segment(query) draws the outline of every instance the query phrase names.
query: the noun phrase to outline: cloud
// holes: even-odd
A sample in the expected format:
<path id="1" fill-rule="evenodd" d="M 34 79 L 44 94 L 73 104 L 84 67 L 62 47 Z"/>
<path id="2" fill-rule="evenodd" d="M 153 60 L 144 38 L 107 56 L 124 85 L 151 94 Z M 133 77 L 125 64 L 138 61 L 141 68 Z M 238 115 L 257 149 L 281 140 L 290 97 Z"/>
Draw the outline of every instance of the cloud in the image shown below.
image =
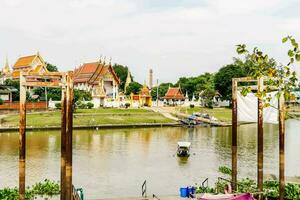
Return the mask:
<path id="1" fill-rule="evenodd" d="M 296 15 L 291 16 L 279 15 L 286 7 L 290 7 L 293 1 L 273 0 L 247 0 L 243 1 L 233 0 L 171 1 L 121 0 L 100 1 L 96 0 L 53 0 L 49 1 L 29 0 L 25 1 L 19 0 L 0 1 L 0 41 L 1 45 L 0 52 L 0 62 L 4 63 L 7 53 L 12 64 L 19 55 L 30 53 L 39 50 L 48 61 L 59 66 L 63 70 L 68 70 L 73 68 L 81 62 L 97 59 L 102 54 L 113 58 L 113 61 L 129 66 L 137 80 L 141 82 L 146 78 L 150 66 L 154 69 L 154 75 L 162 81 L 174 81 L 181 76 L 194 76 L 207 71 L 213 72 L 224 65 L 231 62 L 235 52 L 235 45 L 239 43 L 248 43 L 251 47 L 258 46 L 279 60 L 284 59 L 285 51 L 280 42 L 282 37 L 289 33 L 300 39 L 300 31 L 298 27 L 300 16 Z"/>

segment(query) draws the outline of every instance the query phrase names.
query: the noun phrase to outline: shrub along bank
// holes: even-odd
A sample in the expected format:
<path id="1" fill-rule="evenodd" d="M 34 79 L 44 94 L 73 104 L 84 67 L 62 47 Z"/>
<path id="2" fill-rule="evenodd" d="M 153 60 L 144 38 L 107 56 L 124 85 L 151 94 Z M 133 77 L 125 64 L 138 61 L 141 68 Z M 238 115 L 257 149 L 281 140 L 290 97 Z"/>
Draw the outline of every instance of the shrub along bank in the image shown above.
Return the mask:
<path id="1" fill-rule="evenodd" d="M 230 179 L 231 173 L 231 169 L 225 166 L 221 166 L 220 168 L 219 166 L 219 172 L 224 175 L 224 179 L 220 179 L 215 183 L 214 187 L 207 187 L 201 186 L 197 188 L 197 193 L 224 193 L 224 189 L 225 187 L 229 182 L 225 180 Z M 274 199 L 274 200 L 279 198 L 279 182 L 274 180 L 264 181 L 263 187 L 264 197 L 270 200 L 270 199 Z M 251 179 L 247 178 L 246 178 L 239 180 L 237 184 L 237 192 L 240 193 L 251 193 L 255 195 L 257 192 L 257 185 L 255 181 Z M 287 183 L 285 186 L 285 199 L 290 200 L 300 200 L 300 186 L 299 184 Z"/>

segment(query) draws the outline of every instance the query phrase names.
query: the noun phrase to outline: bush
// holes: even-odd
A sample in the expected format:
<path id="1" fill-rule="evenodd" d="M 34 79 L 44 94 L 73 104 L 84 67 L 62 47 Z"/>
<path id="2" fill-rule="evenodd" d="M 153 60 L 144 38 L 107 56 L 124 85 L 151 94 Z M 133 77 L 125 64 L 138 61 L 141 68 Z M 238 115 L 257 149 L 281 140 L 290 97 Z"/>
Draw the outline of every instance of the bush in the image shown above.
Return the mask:
<path id="1" fill-rule="evenodd" d="M 87 108 L 87 104 L 85 104 L 81 101 L 79 101 L 76 103 L 76 107 L 80 109 L 86 109 Z"/>
<path id="2" fill-rule="evenodd" d="M 194 104 L 190 104 L 190 108 L 194 108 L 196 106 Z"/>
<path id="3" fill-rule="evenodd" d="M 125 108 L 126 108 L 130 107 L 130 103 L 125 103 Z"/>
<path id="4" fill-rule="evenodd" d="M 55 103 L 55 107 L 58 109 L 61 109 L 61 103 Z"/>
<path id="5" fill-rule="evenodd" d="M 4 102 L 3 99 L 0 98 L 0 104 L 1 106 Z"/>
<path id="6" fill-rule="evenodd" d="M 92 109 L 94 106 L 94 104 L 90 102 L 89 101 L 86 105 L 86 106 L 88 109 Z"/>

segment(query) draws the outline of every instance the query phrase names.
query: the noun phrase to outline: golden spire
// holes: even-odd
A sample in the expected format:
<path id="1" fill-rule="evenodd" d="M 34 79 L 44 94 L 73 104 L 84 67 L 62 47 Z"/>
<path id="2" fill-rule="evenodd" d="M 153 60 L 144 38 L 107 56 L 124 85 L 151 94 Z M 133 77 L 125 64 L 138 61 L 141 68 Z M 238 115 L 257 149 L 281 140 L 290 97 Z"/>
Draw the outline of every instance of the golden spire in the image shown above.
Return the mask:
<path id="1" fill-rule="evenodd" d="M 126 89 L 132 81 L 131 76 L 131 74 L 128 68 L 128 72 L 125 84 L 124 89 L 124 93 L 126 93 Z"/>
<path id="2" fill-rule="evenodd" d="M 3 69 L 4 74 L 5 73 L 9 73 L 10 71 L 9 62 L 8 64 L 8 59 L 6 56 L 6 60 L 5 65 Z"/>

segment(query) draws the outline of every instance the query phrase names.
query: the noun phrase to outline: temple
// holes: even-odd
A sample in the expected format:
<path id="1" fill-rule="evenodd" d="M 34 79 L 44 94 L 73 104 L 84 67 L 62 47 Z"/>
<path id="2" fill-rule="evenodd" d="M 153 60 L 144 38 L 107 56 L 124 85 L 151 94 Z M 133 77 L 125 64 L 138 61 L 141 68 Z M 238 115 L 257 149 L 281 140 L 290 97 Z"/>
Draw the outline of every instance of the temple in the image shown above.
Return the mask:
<path id="1" fill-rule="evenodd" d="M 184 101 L 186 98 L 183 93 L 180 87 L 172 88 L 170 86 L 167 92 L 163 98 L 166 103 L 175 105 L 184 103 Z"/>
<path id="2" fill-rule="evenodd" d="M 1 80 L 2 84 L 6 79 L 11 79 L 18 80 L 20 76 L 20 72 L 38 72 L 36 73 L 44 72 L 48 72 L 46 63 L 39 53 L 38 51 L 37 54 L 26 56 L 25 56 L 18 58 L 16 62 L 11 69 L 8 63 L 8 62 L 7 58 L 6 61 L 5 65 L 2 70 L 2 75 Z"/>
<path id="3" fill-rule="evenodd" d="M 84 63 L 78 68 L 74 70 L 74 88 L 86 91 L 91 92 L 93 99 L 94 104 L 98 106 L 95 107 L 105 106 L 109 101 L 114 101 L 118 99 L 118 93 L 120 81 L 118 77 L 112 67 L 110 63 L 105 65 L 105 62 L 97 61 L 98 62 Z"/>
<path id="4" fill-rule="evenodd" d="M 47 65 L 43 59 L 40 55 L 38 51 L 37 54 L 28 56 L 20 57 L 16 62 L 13 67 L 12 75 L 12 79 L 19 79 L 20 74 L 21 70 L 23 72 L 35 72 L 39 73 L 48 72 L 46 65 Z"/>

